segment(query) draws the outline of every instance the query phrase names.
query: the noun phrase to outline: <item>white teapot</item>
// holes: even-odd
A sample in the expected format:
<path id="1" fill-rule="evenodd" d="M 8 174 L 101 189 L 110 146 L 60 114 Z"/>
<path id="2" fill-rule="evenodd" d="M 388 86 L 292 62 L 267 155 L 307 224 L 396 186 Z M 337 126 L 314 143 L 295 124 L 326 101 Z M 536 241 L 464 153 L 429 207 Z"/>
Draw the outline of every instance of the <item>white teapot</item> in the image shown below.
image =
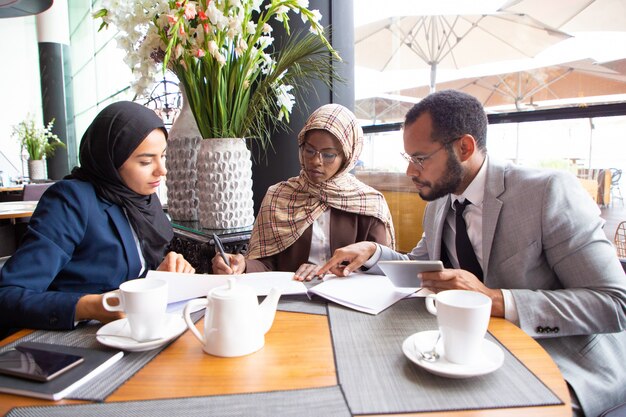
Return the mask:
<path id="1" fill-rule="evenodd" d="M 185 305 L 183 316 L 187 325 L 202 344 L 205 352 L 212 355 L 224 357 L 232 357 L 243 356 L 257 351 L 263 347 L 265 342 L 264 336 L 273 324 L 278 301 L 281 295 L 279 289 L 273 288 L 263 302 L 259 305 L 257 295 L 251 287 L 239 283 L 233 278 L 229 278 L 227 286 L 222 286 L 212 289 L 206 298 L 192 300 Z M 190 312 L 196 310 L 200 306 L 207 306 L 204 321 L 204 336 L 200 333 L 190 318 Z"/>

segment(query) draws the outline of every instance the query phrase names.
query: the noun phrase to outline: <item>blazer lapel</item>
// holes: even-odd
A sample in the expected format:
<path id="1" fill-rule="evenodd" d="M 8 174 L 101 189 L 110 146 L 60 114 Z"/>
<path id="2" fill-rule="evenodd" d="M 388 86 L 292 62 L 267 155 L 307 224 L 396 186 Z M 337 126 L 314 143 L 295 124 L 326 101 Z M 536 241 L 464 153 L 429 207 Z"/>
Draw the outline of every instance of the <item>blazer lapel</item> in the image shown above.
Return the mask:
<path id="1" fill-rule="evenodd" d="M 491 250 L 493 244 L 495 232 L 503 202 L 498 197 L 505 191 L 504 180 L 505 166 L 498 163 L 490 157 L 488 160 L 487 173 L 483 203 L 483 269 L 485 282 L 487 282 L 489 265 Z"/>
<path id="2" fill-rule="evenodd" d="M 126 256 L 126 261 L 129 267 L 129 278 L 138 278 L 141 271 L 141 263 L 137 247 L 132 233 L 130 224 L 122 209 L 118 205 L 110 204 L 105 210 L 111 219 L 119 234 Z"/>
<path id="3" fill-rule="evenodd" d="M 442 246 L 442 237 L 446 218 L 450 205 L 451 198 L 448 194 L 445 198 L 439 200 L 433 222 L 434 223 L 432 228 L 425 228 L 425 230 L 434 230 L 435 234 L 434 239 L 430 238 L 426 239 L 432 245 L 428 248 L 428 252 L 433 254 L 432 259 L 441 259 L 442 253 L 441 254 Z"/>

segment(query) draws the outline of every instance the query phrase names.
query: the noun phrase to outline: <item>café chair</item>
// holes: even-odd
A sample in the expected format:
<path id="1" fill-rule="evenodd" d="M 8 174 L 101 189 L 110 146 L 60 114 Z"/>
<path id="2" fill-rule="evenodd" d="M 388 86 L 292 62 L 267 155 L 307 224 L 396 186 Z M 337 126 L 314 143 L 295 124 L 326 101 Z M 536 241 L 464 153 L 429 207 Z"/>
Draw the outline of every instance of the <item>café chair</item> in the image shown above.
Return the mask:
<path id="1" fill-rule="evenodd" d="M 24 185 L 22 197 L 22 201 L 38 201 L 44 193 L 50 186 L 54 184 L 54 181 L 50 181 L 52 182 L 26 184 Z M 24 218 L 16 219 L 15 224 L 15 241 L 18 246 L 23 236 L 26 231 L 27 226 L 30 220 L 30 217 L 26 217 Z"/>
<path id="2" fill-rule="evenodd" d="M 617 229 L 615 233 L 614 242 L 618 257 L 626 273 L 626 221 L 621 221 L 618 225 Z"/>
<path id="3" fill-rule="evenodd" d="M 622 169 L 610 168 L 611 175 L 610 192 L 610 199 L 611 197 L 610 204 L 615 200 L 621 200 L 622 206 L 624 205 L 624 202 L 619 185 L 622 173 Z"/>
<path id="4" fill-rule="evenodd" d="M 614 242 L 616 249 L 618 257 L 622 259 L 626 258 L 626 221 L 621 221 L 618 225 L 614 238 Z"/>
<path id="5" fill-rule="evenodd" d="M 24 186 L 22 200 L 25 201 L 38 201 L 46 190 L 55 183 L 53 181 L 48 183 L 26 184 Z"/>

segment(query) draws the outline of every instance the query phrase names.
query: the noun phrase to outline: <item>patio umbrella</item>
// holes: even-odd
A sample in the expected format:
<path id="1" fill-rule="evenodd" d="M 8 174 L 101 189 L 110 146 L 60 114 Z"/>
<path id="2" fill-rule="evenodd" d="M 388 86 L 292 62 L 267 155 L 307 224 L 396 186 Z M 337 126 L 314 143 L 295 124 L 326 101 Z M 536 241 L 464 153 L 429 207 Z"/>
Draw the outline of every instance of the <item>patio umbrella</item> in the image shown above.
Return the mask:
<path id="1" fill-rule="evenodd" d="M 371 124 L 393 123 L 402 120 L 407 113 L 419 99 L 406 96 L 402 97 L 395 95 L 382 94 L 377 96 L 360 99 L 355 100 L 355 114 L 358 119 L 366 120 Z"/>
<path id="2" fill-rule="evenodd" d="M 515 13 L 523 13 L 559 30 L 569 33 L 584 31 L 626 31 L 626 0 L 510 0 L 502 6 L 501 11 Z"/>
<path id="3" fill-rule="evenodd" d="M 507 105 L 514 105 L 517 110 L 536 107 L 542 101 L 569 99 L 575 101 L 579 104 L 584 104 L 594 97 L 621 94 L 626 94 L 626 59 L 607 63 L 603 65 L 596 64 L 590 59 L 518 72 L 463 79 L 438 84 L 439 89 L 454 89 L 463 91 L 474 96 L 480 100 L 486 108 Z M 418 97 L 423 97 L 428 94 L 428 88 L 424 86 L 399 91 L 401 96 Z M 624 72 L 620 72 L 612 68 L 623 68 Z"/>
<path id="4" fill-rule="evenodd" d="M 444 15 L 391 17 L 356 28 L 355 43 L 356 63 L 379 71 L 403 69 L 417 69 L 430 66 L 430 89 L 434 92 L 437 67 L 458 69 L 474 65 L 492 62 L 532 57 L 557 42 L 570 37 L 524 14 L 497 13 L 478 15 Z"/>

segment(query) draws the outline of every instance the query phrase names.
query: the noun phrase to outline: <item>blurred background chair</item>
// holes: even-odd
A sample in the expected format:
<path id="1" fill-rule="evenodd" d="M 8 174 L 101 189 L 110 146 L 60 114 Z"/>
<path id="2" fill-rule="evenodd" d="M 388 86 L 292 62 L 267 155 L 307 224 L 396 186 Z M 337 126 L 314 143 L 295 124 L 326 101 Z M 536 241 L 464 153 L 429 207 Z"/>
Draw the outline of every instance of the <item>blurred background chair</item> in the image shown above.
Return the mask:
<path id="1" fill-rule="evenodd" d="M 619 184 L 621 179 L 622 169 L 612 168 L 610 169 L 611 173 L 610 194 L 610 201 L 611 205 L 615 200 L 620 200 L 622 205 L 624 205 L 623 196 L 622 196 Z"/>
<path id="2" fill-rule="evenodd" d="M 50 186 L 54 184 L 54 180 L 53 182 L 26 184 L 24 186 L 22 197 L 22 201 L 38 201 L 44 193 Z M 31 217 L 23 217 L 25 218 L 16 219 L 15 224 L 15 236 L 16 248 L 18 247 L 24 234 L 25 234 L 29 222 Z"/>
<path id="3" fill-rule="evenodd" d="M 618 226 L 615 235 L 614 242 L 616 249 L 618 257 L 626 273 L 626 221 L 622 221 Z"/>
<path id="4" fill-rule="evenodd" d="M 22 200 L 25 201 L 38 201 L 46 190 L 55 183 L 53 181 L 48 183 L 26 184 L 24 186 Z"/>

